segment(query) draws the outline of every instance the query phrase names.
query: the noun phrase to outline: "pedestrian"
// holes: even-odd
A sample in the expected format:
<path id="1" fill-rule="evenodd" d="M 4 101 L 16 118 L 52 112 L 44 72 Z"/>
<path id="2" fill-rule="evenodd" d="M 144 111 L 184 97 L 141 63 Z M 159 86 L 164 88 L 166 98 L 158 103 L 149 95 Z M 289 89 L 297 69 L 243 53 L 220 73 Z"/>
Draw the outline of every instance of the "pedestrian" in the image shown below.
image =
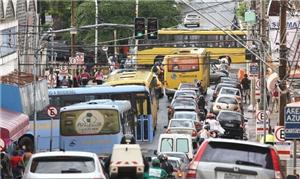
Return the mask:
<path id="1" fill-rule="evenodd" d="M 68 80 L 67 78 L 68 82 L 68 86 L 69 88 L 73 87 L 73 80 L 72 80 L 70 75 L 68 75 Z"/>
<path id="2" fill-rule="evenodd" d="M 79 72 L 77 71 L 75 76 L 73 78 L 73 87 L 79 87 L 81 85 Z"/>
<path id="3" fill-rule="evenodd" d="M 196 86 L 199 90 L 200 95 L 204 95 L 204 88 L 202 86 L 201 81 L 197 80 L 196 85 Z"/>
<path id="4" fill-rule="evenodd" d="M 271 94 L 272 98 L 272 106 L 271 111 L 272 113 L 275 107 L 275 111 L 277 114 L 278 110 L 279 98 L 279 90 L 276 84 L 274 89 L 273 89 Z"/>
<path id="5" fill-rule="evenodd" d="M 249 78 L 248 80 L 248 75 L 246 74 L 244 74 L 244 77 L 241 82 L 243 94 L 245 102 L 246 105 L 247 103 L 247 98 L 250 104 L 250 86 L 251 82 Z"/>
<path id="6" fill-rule="evenodd" d="M 68 87 L 69 85 L 68 78 L 67 80 L 66 76 L 63 76 L 63 80 L 62 78 L 60 86 L 64 87 Z"/>
<path id="7" fill-rule="evenodd" d="M 0 165 L 1 173 L 1 178 L 4 179 L 13 179 L 13 176 L 11 164 L 8 154 L 5 151 L 5 144 L 3 140 L 1 138 L 0 140 L 0 145 L 1 159 L 0 157 L 1 161 Z"/>
<path id="8" fill-rule="evenodd" d="M 88 70 L 84 70 L 80 75 L 80 80 L 81 78 L 82 85 L 85 85 L 83 86 L 87 85 L 89 80 L 90 80 L 90 76 L 88 72 L 86 71 Z"/>
<path id="9" fill-rule="evenodd" d="M 28 148 L 26 148 L 25 144 L 23 147 L 25 151 L 22 157 L 24 163 L 24 167 L 26 167 L 27 164 L 32 155 L 32 153 L 30 149 Z"/>
<path id="10" fill-rule="evenodd" d="M 14 179 L 21 179 L 23 174 L 24 169 L 24 165 L 22 157 L 19 154 L 18 156 L 18 151 L 15 149 L 13 152 L 13 154 L 10 160 L 12 168 L 12 171 Z"/>
<path id="11" fill-rule="evenodd" d="M 95 74 L 95 79 L 97 83 L 97 85 L 101 85 L 103 82 L 104 78 L 103 69 L 98 69 L 98 70 Z"/>

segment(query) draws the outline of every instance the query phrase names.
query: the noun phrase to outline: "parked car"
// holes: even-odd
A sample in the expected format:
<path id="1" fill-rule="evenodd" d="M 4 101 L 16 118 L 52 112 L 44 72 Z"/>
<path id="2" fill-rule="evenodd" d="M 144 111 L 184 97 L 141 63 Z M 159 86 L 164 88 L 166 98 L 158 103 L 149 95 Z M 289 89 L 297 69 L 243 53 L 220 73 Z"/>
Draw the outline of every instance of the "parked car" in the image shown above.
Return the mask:
<path id="1" fill-rule="evenodd" d="M 39 179 L 48 178 L 55 179 L 70 178 L 75 179 L 77 178 L 93 179 L 97 178 L 102 179 L 106 179 L 106 175 L 104 174 L 102 166 L 98 157 L 96 154 L 87 152 L 64 151 L 57 151 L 55 152 L 46 152 L 33 154 L 30 159 L 25 169 L 23 179 Z"/>
<path id="2" fill-rule="evenodd" d="M 220 90 L 219 95 L 225 95 L 223 94 L 228 95 L 232 95 L 236 97 L 239 103 L 242 103 L 242 96 L 241 92 L 238 88 L 226 87 L 222 87 Z"/>
<path id="3" fill-rule="evenodd" d="M 165 152 L 182 152 L 186 154 L 190 158 L 188 159 L 192 159 L 194 154 L 193 145 L 192 139 L 190 135 L 182 134 L 160 134 L 158 144 L 157 150 L 154 151 L 154 154 Z"/>
<path id="4" fill-rule="evenodd" d="M 200 15 L 196 14 L 187 14 L 184 19 L 183 22 L 184 26 L 188 27 L 193 26 L 200 27 L 200 19 L 201 21 Z"/>
<path id="5" fill-rule="evenodd" d="M 238 101 L 235 96 L 231 95 L 219 95 L 213 104 L 211 111 L 213 113 L 217 115 L 218 114 L 220 110 L 227 110 L 241 112 L 241 107 Z"/>
<path id="6" fill-rule="evenodd" d="M 239 90 L 240 85 L 237 85 L 229 83 L 220 83 L 215 87 L 212 97 L 212 101 L 214 101 L 217 97 L 219 93 L 219 91 L 220 91 L 222 87 L 229 87 L 238 88 Z"/>
<path id="7" fill-rule="evenodd" d="M 236 112 L 224 110 L 221 110 L 216 118 L 220 123 L 223 129 L 224 127 L 225 131 L 223 135 L 223 137 L 227 137 L 234 138 L 243 139 L 245 132 L 245 123 L 246 121 L 244 117 L 240 112 Z"/>
<path id="8" fill-rule="evenodd" d="M 169 122 L 169 124 L 166 130 L 166 133 L 184 134 L 192 135 L 191 136 L 193 141 L 196 141 L 197 135 L 197 131 L 195 127 L 194 122 L 190 119 L 171 119 Z"/>
<path id="9" fill-rule="evenodd" d="M 190 111 L 176 111 L 173 116 L 174 119 L 189 119 L 195 122 L 194 123 L 194 124 L 197 131 L 201 130 L 202 128 L 200 121 L 201 121 L 199 116 L 196 112 Z"/>
<path id="10" fill-rule="evenodd" d="M 264 179 L 283 179 L 283 177 L 280 166 L 280 161 L 277 152 L 273 146 L 265 144 L 261 144 L 256 142 L 252 142 L 240 140 L 227 139 L 213 138 L 205 140 L 199 148 L 194 158 L 189 165 L 187 175 L 187 179 L 196 179 L 194 178 L 209 179 L 215 178 L 217 179 L 222 178 L 226 178 L 230 179 L 234 178 L 251 179 L 249 178 Z"/>
<path id="11" fill-rule="evenodd" d="M 228 74 L 222 71 L 217 70 L 219 69 L 211 68 L 210 71 L 210 83 L 217 84 L 220 82 L 222 77 L 227 77 L 228 75 Z"/>

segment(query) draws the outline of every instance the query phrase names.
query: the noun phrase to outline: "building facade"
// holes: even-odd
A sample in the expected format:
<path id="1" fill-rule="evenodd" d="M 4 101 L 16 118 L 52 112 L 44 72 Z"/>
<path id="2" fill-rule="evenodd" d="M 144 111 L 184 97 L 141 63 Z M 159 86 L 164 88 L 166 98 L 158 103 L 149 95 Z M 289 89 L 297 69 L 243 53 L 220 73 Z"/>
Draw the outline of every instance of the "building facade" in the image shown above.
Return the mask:
<path id="1" fill-rule="evenodd" d="M 32 69 L 34 57 L 34 51 L 37 47 L 38 31 L 37 0 L 0 0 L 0 76 L 5 75 L 15 70 L 18 70 L 23 72 L 32 73 Z"/>

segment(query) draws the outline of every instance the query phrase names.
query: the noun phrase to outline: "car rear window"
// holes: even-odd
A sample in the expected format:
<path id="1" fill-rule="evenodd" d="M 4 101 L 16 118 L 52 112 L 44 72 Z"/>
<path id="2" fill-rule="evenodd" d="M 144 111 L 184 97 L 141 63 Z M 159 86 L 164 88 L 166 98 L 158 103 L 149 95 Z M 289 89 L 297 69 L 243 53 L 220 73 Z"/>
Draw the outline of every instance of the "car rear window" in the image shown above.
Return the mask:
<path id="1" fill-rule="evenodd" d="M 239 114 L 234 112 L 220 112 L 217 118 L 219 119 L 217 120 L 237 120 L 241 121 L 242 119 L 242 115 Z"/>
<path id="2" fill-rule="evenodd" d="M 46 173 L 50 174 L 61 173 L 90 173 L 95 171 L 95 163 L 94 159 L 90 157 L 70 156 L 53 156 L 49 157 L 38 157 L 33 159 L 30 170 L 33 173 Z"/>
<path id="3" fill-rule="evenodd" d="M 176 114 L 175 112 L 174 117 L 176 119 L 189 119 L 196 120 L 196 115 L 195 114 L 183 113 L 178 113 Z"/>
<path id="4" fill-rule="evenodd" d="M 219 103 L 232 104 L 238 104 L 236 100 L 234 98 L 228 97 L 220 97 L 217 102 Z"/>
<path id="5" fill-rule="evenodd" d="M 270 149 L 265 147 L 255 146 L 244 144 L 239 144 L 223 142 L 209 142 L 207 147 L 201 159 L 201 161 L 206 162 L 211 162 L 224 163 L 244 165 L 251 166 L 260 167 L 268 169 L 273 169 L 272 158 L 271 159 Z"/>

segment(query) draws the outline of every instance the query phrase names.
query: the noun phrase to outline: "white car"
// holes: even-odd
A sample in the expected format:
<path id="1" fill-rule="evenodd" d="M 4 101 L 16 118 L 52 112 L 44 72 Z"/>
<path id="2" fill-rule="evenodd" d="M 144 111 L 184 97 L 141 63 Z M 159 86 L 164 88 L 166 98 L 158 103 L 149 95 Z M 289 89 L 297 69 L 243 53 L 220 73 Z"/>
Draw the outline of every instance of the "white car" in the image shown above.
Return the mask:
<path id="1" fill-rule="evenodd" d="M 201 125 L 199 116 L 196 112 L 192 111 L 175 111 L 173 117 L 175 119 L 189 119 L 193 121 L 194 121 L 195 126 L 198 132 L 199 129 L 200 131 L 201 129 Z"/>
<path id="2" fill-rule="evenodd" d="M 217 115 L 218 114 L 220 110 L 228 110 L 232 111 L 241 112 L 240 104 L 239 103 L 235 96 L 231 95 L 218 95 L 218 96 L 212 107 L 212 109 L 211 111 Z"/>
<path id="3" fill-rule="evenodd" d="M 222 87 L 219 93 L 219 95 L 232 95 L 236 97 L 240 104 L 242 101 L 242 96 L 241 92 L 238 88 L 226 87 Z"/>
<path id="4" fill-rule="evenodd" d="M 25 169 L 23 179 L 50 179 L 48 178 L 55 179 L 63 179 L 61 178 L 70 179 L 83 179 L 81 178 L 90 179 L 107 179 L 103 171 L 102 166 L 98 157 L 96 154 L 88 152 L 62 151 L 57 151 L 55 152 L 46 152 L 33 154 L 28 163 Z"/>
<path id="5" fill-rule="evenodd" d="M 166 133 L 186 134 L 191 135 L 192 139 L 192 140 L 196 140 L 197 135 L 197 131 L 196 129 L 193 121 L 189 119 L 171 119 L 167 128 Z"/>
<path id="6" fill-rule="evenodd" d="M 201 18 L 200 15 L 196 14 L 187 14 L 185 17 L 183 22 L 184 26 L 188 27 L 191 26 L 195 26 L 200 27 L 200 22 Z"/>

